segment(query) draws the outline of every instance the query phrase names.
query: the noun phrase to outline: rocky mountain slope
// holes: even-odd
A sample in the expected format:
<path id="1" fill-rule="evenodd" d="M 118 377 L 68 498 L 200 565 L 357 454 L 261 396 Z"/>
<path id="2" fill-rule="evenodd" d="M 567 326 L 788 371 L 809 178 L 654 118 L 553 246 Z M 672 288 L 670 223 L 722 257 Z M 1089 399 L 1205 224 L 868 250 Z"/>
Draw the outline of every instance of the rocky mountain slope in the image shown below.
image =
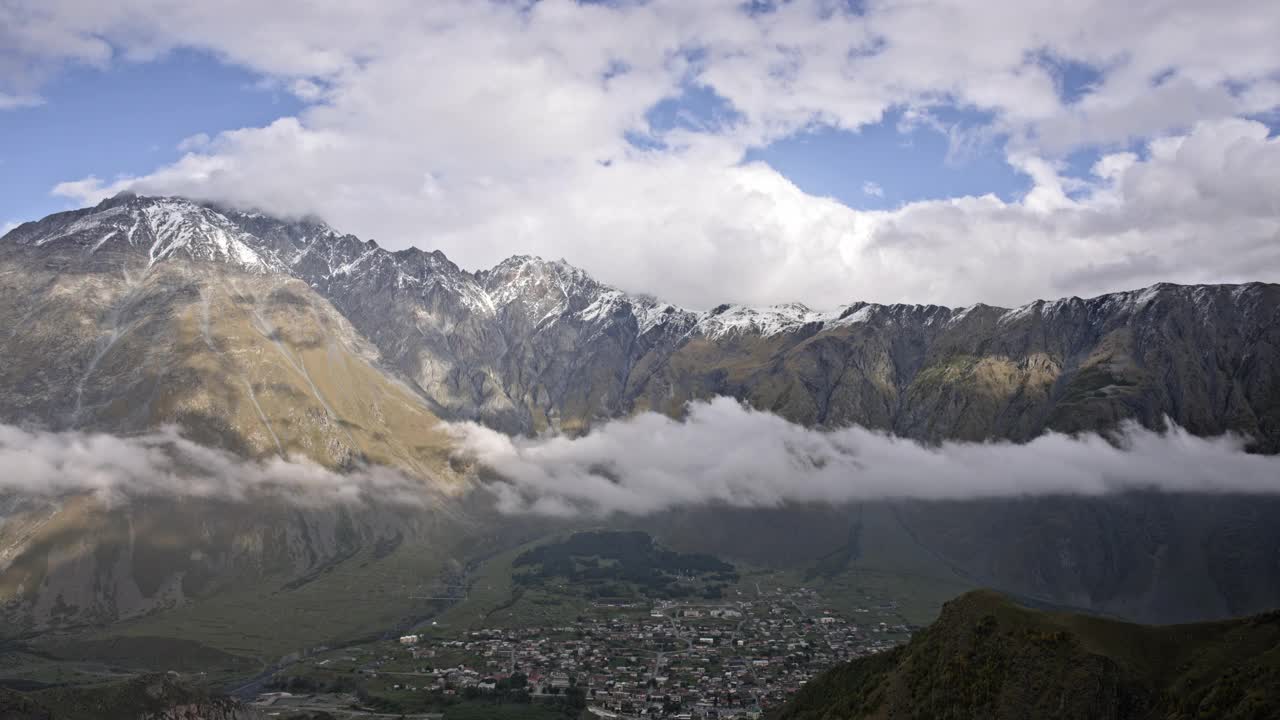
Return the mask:
<path id="1" fill-rule="evenodd" d="M 24 269 L 54 253 L 87 267 L 110 270 L 128 256 L 137 268 L 160 268 L 179 261 L 212 260 L 245 273 L 296 278 L 327 300 L 379 351 L 382 361 L 418 387 L 439 412 L 453 418 L 474 418 L 509 432 L 582 432 L 597 422 L 644 409 L 678 414 L 688 400 L 730 394 L 806 425 L 837 426 L 856 423 L 919 439 L 1029 439 L 1049 429 L 1068 431 L 1102 429 L 1128 417 L 1156 427 L 1167 417 L 1200 435 L 1233 430 L 1251 435 L 1262 452 L 1280 452 L 1280 285 L 1162 286 L 1092 298 L 1039 301 L 1014 310 L 981 305 L 965 308 L 857 303 L 822 313 L 794 304 L 764 308 L 725 305 L 699 313 L 606 287 L 567 263 L 517 256 L 479 273 L 463 271 L 438 252 L 385 250 L 312 220 L 290 221 L 168 198 L 123 197 L 21 226 L 0 241 L 0 261 Z"/>
<path id="2" fill-rule="evenodd" d="M 923 440 L 1030 439 L 1047 430 L 1103 430 L 1128 417 L 1157 428 L 1167 417 L 1198 434 L 1245 433 L 1259 452 L 1280 452 L 1280 285 L 1160 286 L 1095 298 L 1042 301 L 1017 308 L 855 304 L 822 313 L 796 304 L 765 308 L 730 305 L 695 312 L 608 287 L 566 263 L 515 256 L 486 271 L 465 272 L 438 252 L 386 250 L 310 219 L 287 220 L 178 199 L 123 196 L 19 226 L 0 240 L 0 423 L 53 430 L 134 434 L 177 425 L 185 437 L 257 462 L 287 456 L 346 472 L 365 465 L 398 467 L 444 497 L 463 495 L 469 472 L 450 458 L 451 440 L 439 419 L 475 419 L 511 433 L 581 433 L 608 419 L 650 409 L 678 416 L 689 400 L 728 394 L 806 425 L 832 427 L 856 423 Z M 904 552 L 955 581 L 993 585 L 1040 598 L 1160 621 L 1257 611 L 1280 602 L 1280 544 L 1271 503 L 1245 498 L 1142 498 L 992 503 L 881 504 L 866 512 L 835 508 L 819 528 L 800 509 L 770 523 L 795 531 L 771 547 L 803 545 L 838 573 L 880 554 L 898 563 Z M 377 574 L 388 558 L 445 557 L 442 538 L 455 550 L 468 545 L 454 524 L 392 508 L 344 509 L 161 500 L 124 507 L 82 496 L 43 500 L 0 496 L 0 631 L 112 621 L 250 586 L 287 594 L 345 562 Z M 688 526 L 658 518 L 693 551 L 718 537 L 735 552 L 761 544 L 729 530 L 742 523 L 751 537 L 767 535 L 743 513 L 720 513 Z"/>
<path id="3" fill-rule="evenodd" d="M 826 720 L 864 718 L 1100 718 L 1115 720 L 1147 718 L 1262 718 L 1280 715 L 1280 612 L 1227 622 L 1159 627 L 1141 626 L 1078 615 L 1028 610 L 993 592 L 972 592 L 946 604 L 939 619 L 901 648 L 841 665 L 808 682 L 788 705 L 772 716 L 777 720 Z"/>
<path id="4" fill-rule="evenodd" d="M 226 231 L 223 218 L 205 209 L 190 209 L 189 215 L 148 206 L 131 219 L 111 207 L 102 222 L 81 219 L 27 243 L 19 228 L 17 242 L 0 242 L 0 343 L 7 361 L 0 369 L 0 421 L 55 429 L 73 429 L 132 433 L 170 423 L 180 424 L 193 439 L 249 457 L 297 454 L 336 468 L 364 461 L 398 466 L 425 476 L 441 475 L 444 440 L 428 402 L 414 388 L 383 368 L 378 351 L 311 286 L 284 273 L 272 257 L 265 260 Z M 103 222 L 122 222 L 119 230 L 101 227 Z"/>
<path id="5" fill-rule="evenodd" d="M 251 248 L 221 214 L 184 203 L 150 203 L 134 209 L 118 204 L 86 218 L 56 219 L 39 239 L 0 243 L 0 422 L 55 431 L 103 432 L 128 436 L 176 425 L 187 439 L 254 461 L 306 460 L 341 472 L 375 465 L 394 467 L 442 498 L 456 495 L 466 482 L 448 463 L 450 442 L 426 397 L 384 364 L 377 349 L 310 285 L 288 274 L 273 256 Z M 39 498 L 0 494 L 0 636 L 19 630 L 110 621 L 167 608 L 232 587 L 298 584 L 341 561 L 379 550 L 383 556 L 403 543 L 431 543 L 438 516 L 400 507 L 334 507 L 326 503 L 232 502 L 215 494 L 209 498 L 155 498 L 123 504 L 92 495 Z"/>

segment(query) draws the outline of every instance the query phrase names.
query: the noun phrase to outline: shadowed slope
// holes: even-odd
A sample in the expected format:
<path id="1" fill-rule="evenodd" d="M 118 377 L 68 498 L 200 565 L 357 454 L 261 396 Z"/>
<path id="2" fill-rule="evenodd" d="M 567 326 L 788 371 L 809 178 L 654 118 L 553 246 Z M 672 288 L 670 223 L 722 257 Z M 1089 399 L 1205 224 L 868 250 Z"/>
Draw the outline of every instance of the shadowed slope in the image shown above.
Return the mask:
<path id="1" fill-rule="evenodd" d="M 939 619 L 902 648 L 839 666 L 807 683 L 789 704 L 772 716 L 780 720 L 827 720 L 855 718 L 1103 718 L 1269 718 L 1280 711 L 1280 612 L 1224 622 L 1168 626 L 1142 626 L 1089 616 L 1028 610 L 990 591 L 974 591 L 946 604 Z"/>

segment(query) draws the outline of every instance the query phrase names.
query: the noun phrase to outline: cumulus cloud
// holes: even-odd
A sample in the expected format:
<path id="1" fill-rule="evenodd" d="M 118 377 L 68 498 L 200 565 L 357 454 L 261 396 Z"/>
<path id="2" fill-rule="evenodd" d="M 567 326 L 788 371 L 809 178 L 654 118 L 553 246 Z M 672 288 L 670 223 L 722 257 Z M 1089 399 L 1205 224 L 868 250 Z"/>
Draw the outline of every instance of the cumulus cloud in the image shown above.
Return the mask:
<path id="1" fill-rule="evenodd" d="M 438 89 L 449 95 L 488 58 L 496 64 L 472 97 L 483 104 L 507 102 L 484 91 L 494 81 L 539 97 L 531 127 L 558 107 L 568 122 L 586 94 L 556 81 L 575 74 L 598 86 L 639 84 L 670 93 L 673 80 L 694 79 L 731 101 L 758 134 L 784 133 L 818 120 L 850 128 L 877 120 L 887 106 L 948 101 L 994 110 L 1013 128 L 1031 128 L 1027 135 L 1069 138 L 1071 131 L 1043 130 L 1034 124 L 1064 113 L 1115 115 L 1134 105 L 1147 130 L 1169 126 L 1160 114 L 1187 104 L 1185 93 L 1231 88 L 1228 112 L 1256 111 L 1257 94 L 1249 91 L 1270 81 L 1280 59 L 1272 41 L 1280 10 L 1264 0 L 1228 0 L 1210 5 L 1192 0 L 1134 4 L 1000 0 L 978 3 L 956 0 L 849 3 L 815 0 L 745 4 L 737 0 L 578 3 L 568 0 L 501 2 L 391 0 L 372 7 L 346 7 L 316 0 L 284 0 L 266 5 L 246 0 L 209 4 L 143 0 L 100 3 L 87 0 L 13 0 L 0 7 L 0 81 L 29 84 L 42 67 L 64 61 L 100 66 L 115 59 L 147 60 L 179 46 L 211 50 L 233 62 L 285 81 L 304 99 L 368 100 L 391 89 L 418 102 Z M 1053 69 L 1068 61 L 1101 73 L 1082 98 L 1061 98 Z M 1185 87 L 1166 106 L 1149 107 L 1152 88 Z M 448 56 L 451 66 L 410 64 L 427 56 Z M 633 87 L 616 99 L 624 103 L 645 90 Z M 1173 122 L 1193 122 L 1206 117 L 1178 114 Z M 1224 108 L 1200 103 L 1214 117 Z M 521 69 L 509 64 L 519 59 L 530 61 Z"/>
<path id="2" fill-rule="evenodd" d="M 1280 45 L 1274 43 L 1280 4 L 1260 1 L 1135 3 L 967 2 L 869 2 L 859 11 L 825 0 L 756 4 L 750 13 L 739 0 L 656 0 L 640 3 L 397 1 L 350 9 L 327 3 L 174 3 L 158 0 L 88 3 L 83 0 L 22 0 L 0 6 L 0 75 L 18 87 L 31 63 L 142 61 L 179 46 L 203 49 L 262 75 L 307 105 L 298 116 L 220 133 L 168 166 L 117 183 L 71 178 L 57 192 L 88 201 L 121 189 L 191 195 L 293 215 L 318 214 L 335 226 L 395 249 L 411 245 L 442 250 L 466 268 L 483 268 L 517 251 L 565 258 L 614 285 L 701 309 L 726 301 L 769 303 L 799 300 L 825 308 L 857 300 L 1016 305 L 1040 297 L 1124 290 L 1158 281 L 1280 280 L 1275 144 L 1261 124 L 1231 118 L 1266 112 L 1279 104 Z M 767 165 L 742 162 L 749 149 L 820 124 L 854 131 L 895 111 L 936 120 L 935 108 L 977 110 L 990 125 L 962 135 L 1001 138 L 1011 163 L 1033 182 L 1025 198 L 966 197 L 911 203 L 892 211 L 860 212 L 802 191 Z M 648 111 L 693 89 L 719 99 L 730 119 L 701 126 L 654 127 Z M 1145 152 L 1126 167 L 1111 161 L 1097 178 L 1064 178 L 1062 158 L 1079 147 L 1125 148 L 1138 141 Z M 1097 73 L 1077 94 L 1064 94 L 1059 69 L 1068 63 Z"/>
<path id="3" fill-rule="evenodd" d="M 884 192 L 882 187 L 877 183 L 873 181 L 863 181 L 862 190 L 865 195 L 873 197 L 882 198 L 884 197 Z"/>
<path id="4" fill-rule="evenodd" d="M 184 152 L 199 150 L 209 145 L 210 141 L 210 136 L 206 133 L 198 133 L 182 139 L 177 146 L 178 150 Z M 58 192 L 57 187 L 54 193 Z"/>
<path id="5" fill-rule="evenodd" d="M 173 427 L 145 435 L 126 437 L 80 432 L 42 432 L 0 424 L 0 494 L 17 493 L 27 497 L 54 497 L 71 493 L 93 493 L 111 502 L 147 495 L 182 496 L 247 502 L 268 497 L 306 506 L 377 503 L 421 507 L 431 503 L 432 494 L 426 482 L 386 467 L 371 466 L 340 473 L 303 461 L 290 461 L 279 458 L 261 461 L 245 460 L 221 450 L 205 447 L 183 438 Z"/>
<path id="6" fill-rule="evenodd" d="M 1032 156 L 1016 160 L 1036 181 L 1025 198 L 1009 202 L 991 195 L 909 203 L 890 211 L 856 211 L 832 199 L 809 196 L 768 165 L 732 163 L 712 141 L 678 154 L 631 153 L 608 165 L 589 163 L 539 177 L 539 183 L 454 185 L 431 176 L 404 178 L 416 188 L 407 194 L 384 193 L 380 171 L 394 160 L 377 161 L 376 150 L 343 138 L 309 131 L 292 121 L 222 138 L 224 152 L 190 156 L 147 177 L 107 185 L 91 180 L 59 186 L 59 192 L 92 200 L 125 189 L 202 195 L 217 187 L 216 198 L 272 206 L 301 215 L 314 203 L 336 227 L 359 230 L 394 248 L 408 236 L 421 246 L 441 249 L 465 266 L 481 268 L 515 251 L 565 258 L 609 284 L 699 309 L 726 301 L 765 304 L 799 300 L 821 308 L 862 300 L 967 305 L 977 302 L 1014 306 L 1039 298 L 1094 295 L 1157 283 L 1280 281 L 1280 176 L 1280 141 L 1255 121 L 1223 120 L 1148 143 L 1143 160 L 1127 152 L 1102 157 L 1096 177 L 1083 188 L 1069 184 L 1054 164 Z"/>
<path id="7" fill-rule="evenodd" d="M 470 423 L 455 428 L 465 450 L 503 478 L 488 485 L 503 511 L 554 515 L 628 513 L 645 514 L 679 506 L 717 504 L 738 507 L 775 507 L 786 503 L 837 502 L 882 499 L 956 499 L 1062 494 L 1093 495 L 1152 488 L 1176 492 L 1280 493 L 1280 458 L 1245 454 L 1240 437 L 1198 438 L 1174 426 L 1162 434 L 1128 425 L 1111 441 L 1096 435 L 1047 434 L 1027 444 L 947 442 L 935 447 L 856 427 L 831 431 L 809 430 L 768 413 L 749 410 L 730 398 L 721 398 L 693 405 L 683 422 L 652 413 L 610 423 L 581 438 L 514 439 Z"/>

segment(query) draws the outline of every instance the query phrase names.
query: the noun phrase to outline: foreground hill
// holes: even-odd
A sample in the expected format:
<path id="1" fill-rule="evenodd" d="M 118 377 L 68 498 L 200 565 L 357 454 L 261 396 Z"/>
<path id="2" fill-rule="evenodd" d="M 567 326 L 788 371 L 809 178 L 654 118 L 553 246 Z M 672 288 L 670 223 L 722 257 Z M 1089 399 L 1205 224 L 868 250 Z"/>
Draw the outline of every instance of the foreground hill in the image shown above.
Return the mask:
<path id="1" fill-rule="evenodd" d="M 1168 626 L 1143 626 L 1081 615 L 1029 610 L 994 592 L 976 590 L 946 604 L 939 619 L 901 648 L 841 665 L 807 683 L 790 703 L 774 715 L 775 720 L 828 720 L 860 718 L 984 718 L 1083 718 L 1117 720 L 1155 718 L 1221 718 L 1258 719 L 1280 717 L 1280 611 L 1226 622 Z"/>
<path id="2" fill-rule="evenodd" d="M 260 720 L 262 715 L 232 699 L 214 695 L 184 684 L 172 676 L 155 674 L 135 677 L 129 680 L 82 687 L 63 687 L 24 693 L 0 688 L 0 720 L 97 720 L 101 718 L 117 718 L 121 720 Z"/>

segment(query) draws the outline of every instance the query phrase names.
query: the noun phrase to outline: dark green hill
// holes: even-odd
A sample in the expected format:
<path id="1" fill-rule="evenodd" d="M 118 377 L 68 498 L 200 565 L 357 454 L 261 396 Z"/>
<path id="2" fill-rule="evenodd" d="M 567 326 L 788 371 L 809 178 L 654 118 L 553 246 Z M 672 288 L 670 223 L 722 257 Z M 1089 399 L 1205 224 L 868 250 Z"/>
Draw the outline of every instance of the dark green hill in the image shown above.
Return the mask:
<path id="1" fill-rule="evenodd" d="M 1215 718 L 1261 720 L 1280 717 L 1280 612 L 1221 622 L 1166 626 L 1145 626 L 1082 615 L 1029 610 L 996 593 L 977 590 L 946 604 L 939 619 L 903 648 L 840 665 L 807 683 L 790 703 L 772 716 L 776 720 L 844 720 L 854 718 L 909 718 L 939 720 L 1029 718 L 1085 718 L 1102 720 Z"/>
<path id="2" fill-rule="evenodd" d="M 75 687 L 55 687 L 26 693 L 0 688 L 0 720 L 96 720 L 106 718 L 125 720 L 255 720 L 261 715 L 230 698 L 211 695 L 205 691 L 188 685 L 168 675 L 152 674 L 100 685 Z"/>

